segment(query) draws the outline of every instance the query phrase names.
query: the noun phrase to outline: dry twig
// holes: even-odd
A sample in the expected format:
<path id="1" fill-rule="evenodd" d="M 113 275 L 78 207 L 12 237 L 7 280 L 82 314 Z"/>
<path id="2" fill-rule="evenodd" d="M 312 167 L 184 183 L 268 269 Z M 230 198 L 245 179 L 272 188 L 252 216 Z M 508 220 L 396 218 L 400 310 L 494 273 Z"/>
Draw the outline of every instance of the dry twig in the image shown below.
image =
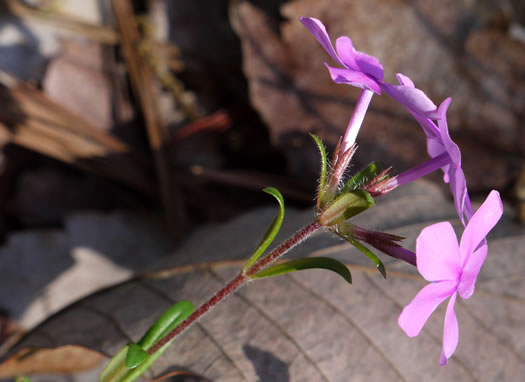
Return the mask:
<path id="1" fill-rule="evenodd" d="M 142 110 L 151 148 L 153 152 L 160 190 L 169 228 L 176 234 L 182 233 L 185 223 L 183 205 L 180 195 L 176 190 L 173 180 L 169 178 L 168 164 L 165 153 L 165 147 L 168 140 L 168 131 L 162 120 L 158 109 L 153 86 L 153 77 L 150 68 L 145 62 L 138 50 L 140 39 L 138 28 L 133 9 L 129 0 L 113 0 L 113 7 L 121 35 L 122 48 L 129 72 L 134 92 Z M 179 228 L 175 230 L 175 222 Z"/>

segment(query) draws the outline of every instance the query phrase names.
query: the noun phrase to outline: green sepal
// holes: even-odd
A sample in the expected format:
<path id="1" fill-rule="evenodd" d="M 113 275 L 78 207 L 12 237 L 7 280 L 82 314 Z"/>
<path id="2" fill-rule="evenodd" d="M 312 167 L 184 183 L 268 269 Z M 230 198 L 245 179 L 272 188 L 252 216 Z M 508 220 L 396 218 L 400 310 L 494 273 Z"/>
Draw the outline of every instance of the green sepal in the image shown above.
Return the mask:
<path id="1" fill-rule="evenodd" d="M 320 224 L 324 226 L 331 226 L 339 223 L 364 211 L 374 205 L 374 200 L 370 194 L 366 191 L 360 189 L 345 193 L 337 197 L 334 202 L 323 211 L 320 216 L 319 219 Z"/>
<path id="2" fill-rule="evenodd" d="M 275 238 L 280 229 L 281 226 L 284 219 L 284 200 L 281 193 L 277 189 L 273 187 L 266 187 L 263 191 L 271 195 L 278 201 L 279 205 L 279 210 L 277 214 L 272 223 L 268 229 L 260 243 L 245 265 L 243 270 L 247 271 L 258 259 L 265 251 Z"/>
<path id="3" fill-rule="evenodd" d="M 314 140 L 317 145 L 320 152 L 321 160 L 321 171 L 318 190 L 319 196 L 321 196 L 323 192 L 325 185 L 326 181 L 327 167 L 328 162 L 327 159 L 327 155 L 325 147 L 320 138 L 315 135 L 311 133 L 310 134 L 310 135 Z"/>
<path id="4" fill-rule="evenodd" d="M 384 265 L 378 256 L 373 253 L 373 252 L 356 240 L 352 238 L 346 237 L 344 238 L 348 241 L 355 247 L 367 256 L 376 266 L 378 270 L 385 279 L 386 279 L 386 269 Z"/>
<path id="5" fill-rule="evenodd" d="M 125 364 L 128 369 L 134 369 L 145 361 L 149 358 L 149 354 L 141 348 L 138 344 L 130 343 L 128 346 L 128 350 L 126 355 Z"/>
<path id="6" fill-rule="evenodd" d="M 255 278 L 261 278 L 279 275 L 300 270 L 313 269 L 323 269 L 330 270 L 338 274 L 345 279 L 348 283 L 352 283 L 352 279 L 351 274 L 347 266 L 334 259 L 326 257 L 312 257 L 308 258 L 304 258 L 292 260 L 272 266 L 257 273 L 250 277 Z"/>
<path id="7" fill-rule="evenodd" d="M 343 193 L 355 190 L 361 187 L 369 181 L 376 177 L 382 170 L 380 165 L 376 162 L 372 162 L 365 168 L 360 171 L 351 178 L 343 187 L 340 191 Z"/>

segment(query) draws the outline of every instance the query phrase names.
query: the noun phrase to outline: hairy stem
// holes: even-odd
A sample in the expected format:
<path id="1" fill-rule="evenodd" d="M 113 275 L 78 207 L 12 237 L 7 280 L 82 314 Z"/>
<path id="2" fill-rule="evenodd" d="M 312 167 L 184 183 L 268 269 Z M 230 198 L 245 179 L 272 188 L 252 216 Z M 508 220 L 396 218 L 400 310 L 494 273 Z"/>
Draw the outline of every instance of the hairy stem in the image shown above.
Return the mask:
<path id="1" fill-rule="evenodd" d="M 267 266 L 271 264 L 322 227 L 316 220 L 297 232 L 291 237 L 272 251 L 266 256 L 260 259 L 251 267 L 247 270 L 240 273 L 225 286 L 204 303 L 197 309 L 184 321 L 170 332 L 163 337 L 148 350 L 149 355 L 153 354 L 170 341 L 180 334 L 208 312 L 215 306 L 232 294 L 249 280 L 251 280 L 251 276 L 255 274 Z"/>

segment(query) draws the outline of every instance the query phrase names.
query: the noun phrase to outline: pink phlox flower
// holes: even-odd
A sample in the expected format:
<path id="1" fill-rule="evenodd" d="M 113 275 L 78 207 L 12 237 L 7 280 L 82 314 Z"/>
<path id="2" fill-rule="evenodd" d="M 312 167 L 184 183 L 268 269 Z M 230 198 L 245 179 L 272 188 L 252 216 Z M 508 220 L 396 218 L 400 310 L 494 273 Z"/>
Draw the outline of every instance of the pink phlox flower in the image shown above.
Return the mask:
<path id="1" fill-rule="evenodd" d="M 383 90 L 415 113 L 430 117 L 435 117 L 436 105 L 421 90 L 417 89 L 413 86 L 397 85 L 391 85 L 383 81 L 384 71 L 382 64 L 376 57 L 367 54 L 356 50 L 353 45 L 352 41 L 349 37 L 343 36 L 337 38 L 335 50 L 327 31 L 326 28 L 321 21 L 315 18 L 301 17 L 300 20 L 313 35 L 326 51 L 342 68 L 334 68 L 325 63 L 333 81 L 340 84 L 346 84 L 364 89 L 370 90 L 380 95 Z"/>
<path id="2" fill-rule="evenodd" d="M 427 149 L 430 156 L 435 157 L 445 152 L 450 156 L 450 164 L 442 168 L 444 175 L 443 179 L 445 183 L 448 183 L 454 198 L 456 210 L 463 224 L 472 217 L 473 213 L 472 207 L 467 189 L 466 179 L 461 166 L 461 153 L 459 148 L 455 142 L 451 139 L 448 129 L 446 114 L 449 106 L 451 102 L 451 98 L 447 98 L 441 104 L 438 110 L 440 117 L 437 122 L 439 130 L 439 134 L 434 137 L 427 137 Z"/>
<path id="3" fill-rule="evenodd" d="M 381 95 L 381 89 L 378 81 L 382 80 L 384 75 L 383 66 L 377 58 L 358 51 L 354 49 L 351 39 L 345 36 L 339 37 L 336 41 L 336 48 L 335 50 L 325 27 L 321 21 L 315 18 L 301 17 L 300 20 L 313 35 L 326 51 L 342 68 L 334 68 L 325 63 L 334 82 L 346 84 L 369 90 Z"/>
<path id="4" fill-rule="evenodd" d="M 400 85 L 392 85 L 385 82 L 381 82 L 381 87 L 384 91 L 406 107 L 411 112 L 420 117 L 435 119 L 439 119 L 440 116 L 437 112 L 437 107 L 423 91 L 415 87 L 410 78 L 401 74 L 397 74 L 396 76 Z"/>
<path id="5" fill-rule="evenodd" d="M 465 225 L 467 220 L 471 218 L 473 212 L 467 189 L 465 176 L 461 166 L 461 153 L 459 148 L 455 142 L 451 139 L 448 129 L 446 114 L 452 100 L 450 97 L 443 101 L 434 115 L 437 120 L 437 126 L 431 117 L 424 117 L 409 108 L 408 109 L 421 126 L 427 137 L 427 151 L 432 158 L 435 158 L 446 152 L 450 159 L 448 164 L 442 167 L 444 175 L 443 179 L 445 183 L 449 184 L 453 196 L 456 209 L 461 221 Z M 399 73 L 397 77 L 400 84 L 406 87 L 415 87 L 410 78 Z"/>
<path id="6" fill-rule="evenodd" d="M 404 309 L 399 317 L 398 323 L 408 336 L 413 337 L 418 335 L 431 314 L 441 302 L 450 297 L 444 320 L 443 345 L 440 360 L 440 365 L 446 365 L 450 357 L 457 347 L 459 335 L 459 329 L 454 307 L 458 292 L 462 298 L 467 299 L 473 294 L 476 280 L 487 254 L 486 236 L 499 220 L 503 212 L 503 206 L 498 192 L 493 190 L 484 202 L 472 217 L 465 228 L 459 245 L 454 231 L 450 222 L 442 222 L 424 228 L 416 240 L 416 254 L 417 268 L 420 274 L 431 283 L 424 287 Z"/>

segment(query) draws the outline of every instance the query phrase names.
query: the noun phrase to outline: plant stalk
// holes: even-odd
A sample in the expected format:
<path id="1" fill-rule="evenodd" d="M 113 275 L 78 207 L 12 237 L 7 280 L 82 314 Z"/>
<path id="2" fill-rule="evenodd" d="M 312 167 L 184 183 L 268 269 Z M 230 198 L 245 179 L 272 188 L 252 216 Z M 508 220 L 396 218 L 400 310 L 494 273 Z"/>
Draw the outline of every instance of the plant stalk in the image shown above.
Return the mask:
<path id="1" fill-rule="evenodd" d="M 316 220 L 298 231 L 291 237 L 269 253 L 269 254 L 259 260 L 251 267 L 247 270 L 242 271 L 225 286 L 204 303 L 197 309 L 185 320 L 151 347 L 147 352 L 151 355 L 158 351 L 160 348 L 180 334 L 211 310 L 211 309 L 233 293 L 248 281 L 250 281 L 252 276 L 275 261 L 321 228 L 321 224 Z"/>

